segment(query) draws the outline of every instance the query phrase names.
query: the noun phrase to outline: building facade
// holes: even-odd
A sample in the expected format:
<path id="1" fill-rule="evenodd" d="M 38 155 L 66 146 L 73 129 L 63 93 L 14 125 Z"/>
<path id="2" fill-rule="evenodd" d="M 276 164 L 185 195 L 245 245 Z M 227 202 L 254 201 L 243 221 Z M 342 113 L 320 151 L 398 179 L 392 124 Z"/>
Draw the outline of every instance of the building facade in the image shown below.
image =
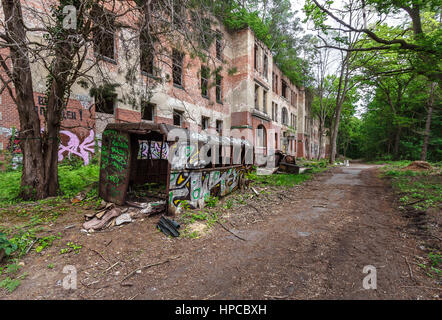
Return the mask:
<path id="1" fill-rule="evenodd" d="M 310 158 L 318 157 L 318 146 L 317 125 L 306 105 L 305 88 L 295 86 L 278 68 L 269 49 L 257 38 L 249 27 L 238 31 L 228 31 L 223 25 L 213 26 L 218 37 L 207 49 L 211 59 L 203 63 L 199 58 L 180 50 L 170 49 L 170 57 L 160 60 L 153 56 L 145 56 L 140 48 L 141 37 L 133 37 L 127 29 L 115 29 L 106 46 L 100 45 L 95 47 L 102 58 L 98 64 L 90 70 L 90 75 L 97 78 L 94 86 L 102 88 L 111 82 L 113 94 L 99 98 L 93 96 L 91 87 L 77 82 L 73 87 L 63 117 L 60 139 L 59 161 L 69 157 L 80 157 L 87 165 L 96 149 L 95 144 L 101 139 L 101 135 L 107 123 L 142 122 L 167 123 L 197 131 L 215 132 L 224 135 L 246 138 L 265 154 L 270 149 L 277 149 L 295 157 Z M 0 150 L 8 149 L 14 153 L 16 162 L 20 162 L 20 151 L 15 135 L 20 129 L 17 109 L 8 93 L 5 89 L 0 95 Z M 32 65 L 33 71 L 34 94 L 36 110 L 42 119 L 45 111 L 45 80 L 47 74 L 37 65 Z M 132 75 L 128 81 L 129 70 Z"/>

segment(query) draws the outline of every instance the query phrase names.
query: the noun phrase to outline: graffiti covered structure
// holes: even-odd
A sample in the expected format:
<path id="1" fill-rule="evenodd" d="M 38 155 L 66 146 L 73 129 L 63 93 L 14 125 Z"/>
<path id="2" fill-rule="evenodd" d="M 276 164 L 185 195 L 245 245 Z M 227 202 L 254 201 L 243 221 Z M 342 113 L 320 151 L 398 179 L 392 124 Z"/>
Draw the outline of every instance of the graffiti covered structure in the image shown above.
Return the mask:
<path id="1" fill-rule="evenodd" d="M 245 168 L 240 167 L 234 168 L 220 168 L 216 170 L 198 171 L 174 171 L 170 173 L 169 190 L 169 211 L 174 212 L 180 207 L 182 201 L 186 201 L 191 208 L 202 208 L 209 196 L 223 196 L 228 194 L 237 189 L 240 185 L 244 178 Z"/>

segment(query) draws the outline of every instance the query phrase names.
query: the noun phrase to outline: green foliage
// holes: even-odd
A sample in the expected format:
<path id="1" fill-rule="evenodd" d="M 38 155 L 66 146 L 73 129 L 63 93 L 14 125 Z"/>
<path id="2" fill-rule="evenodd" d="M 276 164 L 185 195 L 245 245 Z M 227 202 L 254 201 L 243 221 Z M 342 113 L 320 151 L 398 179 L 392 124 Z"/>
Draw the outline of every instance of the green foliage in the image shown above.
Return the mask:
<path id="1" fill-rule="evenodd" d="M 416 210 L 426 210 L 431 207 L 439 207 L 442 203 L 442 183 L 440 179 L 440 167 L 438 168 L 436 164 L 432 164 L 437 168 L 432 171 L 417 171 L 407 170 L 403 169 L 411 162 L 407 161 L 399 161 L 397 162 L 391 162 L 382 169 L 382 176 L 387 177 L 392 179 L 392 185 L 395 191 L 400 196 L 399 200 L 402 206 L 412 205 Z"/>
<path id="2" fill-rule="evenodd" d="M 57 236 L 53 235 L 51 236 L 43 237 L 38 240 L 38 245 L 35 250 L 38 254 L 39 253 L 44 249 L 47 247 L 51 246 L 53 242 L 57 239 L 61 239 L 60 235 Z"/>
<path id="3" fill-rule="evenodd" d="M 4 250 L 5 255 L 8 256 L 12 254 L 16 249 L 17 251 L 17 245 L 14 243 L 8 240 L 6 234 L 0 232 L 0 251 L 3 250 Z"/>
<path id="4" fill-rule="evenodd" d="M 225 203 L 223 207 L 224 208 L 229 210 L 230 209 L 233 207 L 233 203 L 234 204 L 232 199 L 227 199 L 225 202 Z"/>
<path id="5" fill-rule="evenodd" d="M 87 186 L 92 183 L 98 181 L 99 175 L 99 165 L 91 165 L 78 167 L 74 167 L 64 164 L 59 167 L 59 181 L 61 194 L 66 197 L 73 197 L 81 191 Z M 0 172 L 0 204 L 6 205 L 20 202 L 19 198 L 21 173 L 20 171 L 16 171 L 12 172 Z"/>
<path id="6" fill-rule="evenodd" d="M 60 254 L 65 254 L 71 252 L 75 252 L 73 253 L 78 254 L 80 251 L 82 247 L 82 245 L 76 244 L 72 242 L 69 242 L 65 245 L 68 247 L 60 249 Z"/>
<path id="7" fill-rule="evenodd" d="M 277 186 L 292 187 L 292 186 L 300 184 L 305 181 L 311 179 L 312 175 L 303 173 L 304 174 L 283 174 L 261 175 L 257 175 L 256 172 L 252 172 L 247 175 L 247 178 L 255 183 L 259 184 Z"/>
<path id="8" fill-rule="evenodd" d="M 11 293 L 21 284 L 21 283 L 20 279 L 11 279 L 9 276 L 1 281 L 0 282 L 0 288 L 4 288 L 8 290 L 10 294 Z"/>
<path id="9" fill-rule="evenodd" d="M 210 208 L 212 208 L 216 206 L 218 202 L 218 197 L 215 197 L 210 195 L 210 196 L 206 198 L 208 199 L 205 199 L 205 205 Z"/>
<path id="10" fill-rule="evenodd" d="M 232 30 L 239 30 L 248 27 L 254 32 L 255 36 L 267 46 L 271 50 L 274 60 L 283 73 L 295 84 L 299 86 L 305 86 L 310 81 L 311 77 L 310 67 L 307 61 L 300 57 L 300 52 L 306 48 L 309 36 L 301 36 L 300 20 L 294 18 L 294 13 L 292 10 L 292 3 L 288 0 L 272 0 L 267 2 L 267 6 L 263 8 L 260 1 L 252 0 L 246 0 L 241 4 L 236 1 L 225 1 L 229 4 L 224 7 L 223 19 L 226 26 Z"/>

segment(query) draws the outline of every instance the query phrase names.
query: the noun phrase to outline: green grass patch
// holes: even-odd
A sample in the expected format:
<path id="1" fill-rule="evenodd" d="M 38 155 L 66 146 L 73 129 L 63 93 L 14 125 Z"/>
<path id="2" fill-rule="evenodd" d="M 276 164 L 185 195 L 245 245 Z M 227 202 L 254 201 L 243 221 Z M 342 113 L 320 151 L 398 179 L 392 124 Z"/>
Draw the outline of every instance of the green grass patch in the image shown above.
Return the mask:
<path id="1" fill-rule="evenodd" d="M 67 197 L 73 197 L 81 191 L 87 186 L 94 182 L 97 182 L 99 178 L 99 165 L 93 165 L 77 167 L 73 167 L 64 165 L 59 165 L 59 173 L 60 195 Z M 0 206 L 11 205 L 20 202 L 19 194 L 20 192 L 20 187 L 21 171 L 11 171 L 9 172 L 0 172 Z"/>
<path id="2" fill-rule="evenodd" d="M 399 200 L 402 206 L 411 205 L 418 210 L 426 210 L 431 207 L 437 207 L 442 205 L 442 188 L 441 169 L 439 164 L 435 163 L 431 164 L 434 169 L 432 170 L 425 170 L 419 171 L 405 170 L 405 167 L 409 165 L 412 161 L 389 161 L 391 162 L 381 169 L 381 176 L 391 179 L 392 186 L 399 198 Z"/>
<path id="3" fill-rule="evenodd" d="M 255 171 L 248 174 L 247 178 L 251 180 L 256 184 L 276 186 L 292 187 L 299 184 L 312 178 L 312 174 L 308 173 L 298 174 L 288 174 L 282 173 L 284 174 L 261 175 L 257 175 Z"/>

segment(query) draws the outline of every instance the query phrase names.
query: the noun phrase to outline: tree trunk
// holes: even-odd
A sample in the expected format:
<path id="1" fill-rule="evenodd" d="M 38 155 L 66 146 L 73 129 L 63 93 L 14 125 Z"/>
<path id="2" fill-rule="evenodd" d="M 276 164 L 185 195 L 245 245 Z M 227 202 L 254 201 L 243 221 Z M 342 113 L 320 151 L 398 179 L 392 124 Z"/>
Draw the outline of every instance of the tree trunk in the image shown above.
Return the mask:
<path id="1" fill-rule="evenodd" d="M 57 80 L 53 81 L 47 106 L 47 131 L 42 133 L 39 116 L 35 108 L 33 91 L 32 74 L 29 59 L 29 51 L 25 29 L 23 21 L 20 1 L 8 0 L 2 0 L 3 11 L 6 23 L 6 32 L 9 42 L 16 44 L 10 47 L 10 52 L 12 67 L 12 79 L 15 89 L 15 95 L 14 99 L 19 113 L 20 127 L 18 137 L 23 157 L 23 164 L 20 196 L 25 200 L 40 199 L 56 195 L 58 191 L 58 155 L 60 118 L 61 112 L 59 106 L 60 101 L 52 101 L 51 97 L 64 97 L 63 89 L 67 85 Z M 63 58 L 58 57 L 64 64 Z"/>
<path id="2" fill-rule="evenodd" d="M 320 120 L 318 133 L 319 135 L 319 146 L 318 155 L 317 159 L 320 161 L 323 150 L 323 146 L 322 148 L 323 142 L 323 130 L 324 126 L 321 120 Z"/>
<path id="3" fill-rule="evenodd" d="M 400 141 L 401 127 L 398 127 L 395 133 L 395 138 L 394 142 L 393 155 L 394 160 L 399 160 L 399 149 Z"/>
<path id="4" fill-rule="evenodd" d="M 429 141 L 431 124 L 432 114 L 434 102 L 434 92 L 436 85 L 435 81 L 431 84 L 430 95 L 430 99 L 429 99 L 427 115 L 425 128 L 423 144 L 420 160 L 422 161 L 426 161 L 427 155 L 428 143 Z"/>

